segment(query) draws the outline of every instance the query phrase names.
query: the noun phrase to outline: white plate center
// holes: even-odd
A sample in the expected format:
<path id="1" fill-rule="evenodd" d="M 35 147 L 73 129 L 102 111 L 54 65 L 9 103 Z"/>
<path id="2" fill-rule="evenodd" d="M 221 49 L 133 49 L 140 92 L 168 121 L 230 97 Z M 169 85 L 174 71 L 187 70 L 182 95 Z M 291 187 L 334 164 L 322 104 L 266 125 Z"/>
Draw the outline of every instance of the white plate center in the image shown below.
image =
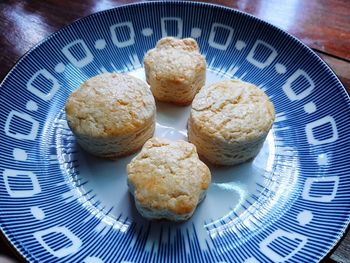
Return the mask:
<path id="1" fill-rule="evenodd" d="M 212 173 L 212 182 L 207 192 L 207 196 L 197 208 L 192 218 L 183 224 L 175 224 L 176 227 L 185 228 L 193 223 L 196 227 L 199 236 L 205 236 L 209 235 L 213 238 L 218 234 L 227 230 L 236 232 L 240 236 L 240 224 L 253 231 L 259 231 L 259 225 L 263 224 L 263 218 L 268 215 L 279 195 L 286 195 L 281 190 L 291 189 L 290 180 L 286 180 L 285 187 L 280 185 L 282 176 L 276 177 L 272 170 L 275 156 L 274 149 L 275 149 L 273 133 L 271 131 L 264 145 L 258 156 L 253 160 L 237 166 L 221 167 L 215 167 L 209 164 L 208 165 Z M 74 150 L 62 152 L 58 155 L 64 160 L 76 158 L 78 164 L 75 168 L 60 167 L 69 176 L 72 189 L 77 196 L 83 196 L 79 199 L 91 212 L 91 216 L 96 216 L 100 218 L 107 224 L 120 230 L 122 226 L 127 226 L 133 223 L 145 224 L 149 222 L 140 216 L 135 208 L 133 198 L 128 192 L 126 166 L 136 154 L 113 161 L 97 158 L 85 152 L 74 143 L 74 137 L 69 134 L 72 139 L 71 147 L 78 150 L 76 154 L 72 154 Z M 190 106 L 184 107 L 163 103 L 157 103 L 157 122 L 155 136 L 176 140 L 180 139 L 187 140 L 187 122 L 190 111 Z M 207 85 L 223 79 L 228 79 L 228 77 L 215 71 L 207 70 Z M 67 133 L 61 134 L 59 129 L 57 130 L 58 142 L 57 149 L 61 149 L 66 142 Z M 143 69 L 128 73 L 144 80 L 144 73 Z M 63 121 L 64 116 L 62 112 L 57 121 Z M 255 216 L 257 210 L 260 214 L 260 219 Z M 283 202 L 282 198 L 279 202 Z"/>

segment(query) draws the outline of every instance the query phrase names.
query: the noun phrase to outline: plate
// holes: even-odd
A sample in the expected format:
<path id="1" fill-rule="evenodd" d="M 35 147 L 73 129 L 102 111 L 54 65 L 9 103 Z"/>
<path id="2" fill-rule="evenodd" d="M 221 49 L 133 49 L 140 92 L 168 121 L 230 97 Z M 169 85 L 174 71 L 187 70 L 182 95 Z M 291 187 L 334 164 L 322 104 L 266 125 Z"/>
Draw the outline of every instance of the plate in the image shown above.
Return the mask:
<path id="1" fill-rule="evenodd" d="M 152 2 L 120 7 L 91 15 L 75 22 L 54 34 L 36 46 L 17 63 L 1 84 L 0 95 L 0 143 L 1 147 L 0 170 L 0 223 L 3 233 L 24 258 L 31 262 L 83 262 L 87 263 L 120 262 L 317 262 L 329 252 L 343 234 L 350 218 L 350 188 L 349 97 L 336 76 L 322 60 L 298 40 L 277 28 L 245 13 L 213 5 L 183 2 Z M 150 222 L 139 216 L 127 188 L 125 167 L 133 156 L 112 161 L 106 161 L 89 155 L 80 149 L 67 125 L 63 108 L 68 95 L 87 79 L 103 72 L 126 72 L 144 79 L 143 56 L 163 36 L 192 37 L 197 40 L 208 64 L 207 84 L 223 79 L 235 78 L 254 83 L 268 94 L 276 107 L 276 121 L 259 155 L 250 162 L 234 167 L 211 167 L 213 178 L 205 200 L 199 206 L 191 219 L 181 224 L 162 221 Z M 187 139 L 186 124 L 190 107 L 179 107 L 158 103 L 157 108 L 157 120 L 156 135 L 173 139 Z"/>

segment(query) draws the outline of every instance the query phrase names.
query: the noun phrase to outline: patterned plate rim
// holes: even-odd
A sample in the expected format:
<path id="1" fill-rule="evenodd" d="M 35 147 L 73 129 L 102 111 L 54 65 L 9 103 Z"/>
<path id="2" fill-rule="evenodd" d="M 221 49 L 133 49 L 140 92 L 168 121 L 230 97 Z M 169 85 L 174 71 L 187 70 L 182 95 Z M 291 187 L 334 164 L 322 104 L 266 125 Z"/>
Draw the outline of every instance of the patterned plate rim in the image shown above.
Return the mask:
<path id="1" fill-rule="evenodd" d="M 310 54 L 325 66 L 325 70 L 332 74 L 333 78 L 340 84 L 341 88 L 338 92 L 343 92 L 347 99 L 347 105 L 350 109 L 350 96 L 345 87 L 331 67 L 315 52 L 298 38 L 276 26 L 264 20 L 253 15 L 237 9 L 211 3 L 188 1 L 170 1 L 166 2 L 159 0 L 158 1 L 131 3 L 99 11 L 77 19 L 70 23 L 62 27 L 41 40 L 22 55 L 20 57 L 6 74 L 0 84 L 0 89 L 2 89 L 4 84 L 12 72 L 16 70 L 18 65 L 35 50 L 55 36 L 79 23 L 82 23 L 92 17 L 102 15 L 108 12 L 113 12 L 114 10 L 125 9 L 129 8 L 131 6 L 141 6 L 139 7 L 147 6 L 174 5 L 183 5 L 192 6 L 195 8 L 204 6 L 209 7 L 216 8 L 221 11 L 225 10 L 243 15 L 259 22 L 271 29 L 276 30 L 284 36 L 291 39 L 299 44 Z M 0 230 L 4 238 L 2 238 L 11 248 L 14 251 L 26 261 L 31 262 L 28 258 L 30 254 L 25 247 L 19 246 L 18 247 L 14 244 L 14 240 L 10 238 L 11 234 L 9 231 L 5 232 L 1 218 L 1 213 L 0 216 Z M 344 225 L 335 239 L 334 243 L 330 244 L 328 251 L 325 251 L 325 254 L 318 259 L 319 262 L 333 253 L 345 236 L 345 234 L 350 228 L 350 211 L 347 220 L 344 221 Z"/>

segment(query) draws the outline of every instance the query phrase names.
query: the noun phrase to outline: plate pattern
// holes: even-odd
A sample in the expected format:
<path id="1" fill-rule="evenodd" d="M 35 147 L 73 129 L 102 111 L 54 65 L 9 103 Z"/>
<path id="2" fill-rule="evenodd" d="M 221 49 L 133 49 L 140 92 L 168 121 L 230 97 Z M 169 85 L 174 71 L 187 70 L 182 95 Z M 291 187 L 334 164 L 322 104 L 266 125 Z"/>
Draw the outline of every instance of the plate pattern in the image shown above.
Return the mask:
<path id="1" fill-rule="evenodd" d="M 331 249 L 343 233 L 350 220 L 350 145 L 348 137 L 350 108 L 348 95 L 334 74 L 323 61 L 299 41 L 275 27 L 244 13 L 217 6 L 184 2 L 154 2 L 125 6 L 88 16 L 64 28 L 39 44 L 21 59 L 2 82 L 0 90 L 0 222 L 1 230 L 24 257 L 30 262 L 83 262 L 87 263 L 120 262 L 317 262 Z M 255 191 L 229 213 L 220 219 L 207 218 L 203 221 L 192 219 L 184 224 L 171 224 L 164 222 L 147 222 L 128 212 L 106 205 L 93 190 L 85 187 L 89 180 L 83 177 L 81 153 L 66 123 L 63 108 L 68 95 L 85 80 L 103 72 L 133 72 L 142 68 L 143 55 L 163 36 L 192 37 L 198 41 L 210 69 L 218 75 L 253 82 L 266 92 L 274 102 L 277 114 L 275 123 L 267 143 L 267 168 L 261 174 L 262 181 L 256 181 Z"/>

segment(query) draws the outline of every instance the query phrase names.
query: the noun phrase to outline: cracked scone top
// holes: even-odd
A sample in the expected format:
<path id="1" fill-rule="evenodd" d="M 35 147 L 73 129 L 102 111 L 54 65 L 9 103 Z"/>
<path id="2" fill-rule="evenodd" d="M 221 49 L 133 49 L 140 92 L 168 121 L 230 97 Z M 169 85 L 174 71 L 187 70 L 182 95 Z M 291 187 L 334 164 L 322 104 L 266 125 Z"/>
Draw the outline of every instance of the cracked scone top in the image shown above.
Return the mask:
<path id="1" fill-rule="evenodd" d="M 254 85 L 249 83 L 236 80 L 225 80 L 202 88 L 199 93 L 195 96 L 192 106 L 190 118 L 188 124 L 188 131 L 189 141 L 196 145 L 199 155 L 203 156 L 212 163 L 222 165 L 229 165 L 241 163 L 250 159 L 257 155 L 274 121 L 275 116 L 274 107 L 265 93 Z"/>
<path id="2" fill-rule="evenodd" d="M 182 40 L 171 37 L 167 37 L 158 41 L 158 42 L 155 48 L 148 51 L 145 56 L 144 63 L 147 82 L 150 84 L 152 92 L 157 100 L 165 102 L 170 102 L 181 105 L 187 105 L 191 103 L 195 95 L 201 87 L 205 84 L 206 62 L 203 56 L 199 53 L 199 49 L 197 43 L 194 39 L 188 38 Z"/>
<path id="3" fill-rule="evenodd" d="M 68 125 L 75 135 L 78 142 L 84 149 L 94 155 L 109 158 L 115 158 L 119 156 L 130 154 L 136 151 L 153 135 L 155 123 L 155 102 L 151 92 L 146 83 L 130 75 L 113 73 L 106 73 L 94 77 L 86 81 L 75 91 L 71 94 L 66 103 L 65 109 Z"/>
<path id="4" fill-rule="evenodd" d="M 136 206 L 141 215 L 149 219 L 166 219 L 176 221 L 186 220 L 192 215 L 197 205 L 204 197 L 211 180 L 211 175 L 209 169 L 204 163 L 200 161 L 194 145 L 184 141 L 171 141 L 166 139 L 154 138 L 150 138 L 143 147 L 141 151 L 131 162 L 127 167 L 128 177 L 128 183 L 130 191 L 134 196 Z"/>

